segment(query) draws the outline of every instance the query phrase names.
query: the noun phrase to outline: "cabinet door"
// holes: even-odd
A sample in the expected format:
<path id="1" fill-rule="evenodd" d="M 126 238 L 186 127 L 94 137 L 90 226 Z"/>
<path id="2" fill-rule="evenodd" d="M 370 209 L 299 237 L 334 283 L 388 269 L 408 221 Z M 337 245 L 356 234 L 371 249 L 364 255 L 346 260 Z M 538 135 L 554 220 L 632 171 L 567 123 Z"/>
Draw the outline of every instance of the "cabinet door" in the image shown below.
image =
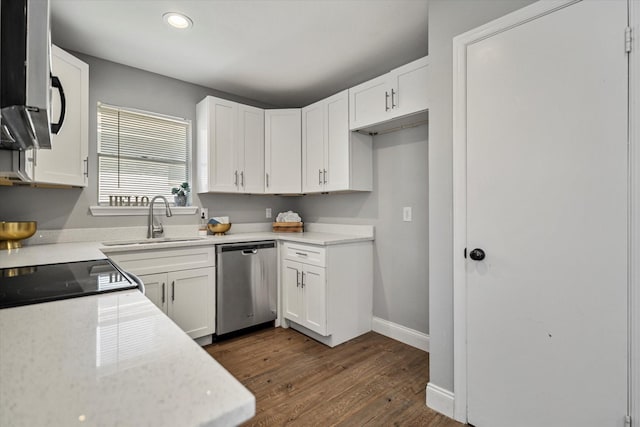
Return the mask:
<path id="1" fill-rule="evenodd" d="M 242 192 L 255 194 L 264 192 L 264 182 L 265 176 L 264 169 L 265 165 L 264 158 L 264 138 L 265 134 L 264 123 L 264 110 L 262 109 L 243 105 L 239 105 L 239 120 L 238 169 L 240 172 L 240 178 L 239 187 Z"/>
<path id="2" fill-rule="evenodd" d="M 350 143 L 348 91 L 344 91 L 331 97 L 326 100 L 327 134 L 325 148 L 326 168 L 326 172 L 324 172 L 325 191 L 335 191 L 351 189 L 350 182 L 351 172 L 351 160 Z"/>
<path id="3" fill-rule="evenodd" d="M 282 264 L 283 305 L 284 317 L 297 323 L 302 324 L 302 318 L 301 288 L 299 287 L 302 270 L 302 266 L 300 263 L 284 260 Z"/>
<path id="4" fill-rule="evenodd" d="M 64 121 L 58 134 L 52 135 L 52 148 L 48 150 L 38 150 L 35 168 L 35 181 L 39 183 L 57 184 L 83 187 L 87 186 L 88 160 L 88 65 L 71 55 L 56 46 L 52 46 L 52 74 L 58 77 L 63 87 L 66 100 L 66 109 Z M 57 121 L 60 115 L 61 107 L 60 97 L 56 89 L 52 93 L 52 103 L 51 114 L 52 120 Z"/>
<path id="5" fill-rule="evenodd" d="M 265 110 L 265 117 L 265 192 L 270 194 L 287 193 L 297 194 L 301 192 L 301 109 L 284 109 L 282 110 Z"/>
<path id="6" fill-rule="evenodd" d="M 146 297 L 165 313 L 167 313 L 168 289 L 167 274 L 162 273 L 160 274 L 155 274 L 143 275 L 137 276 L 144 282 L 145 294 Z"/>
<path id="7" fill-rule="evenodd" d="M 304 318 L 301 324 L 311 330 L 324 336 L 328 335 L 327 330 L 326 283 L 326 279 L 325 268 L 308 265 L 304 265 L 302 279 L 303 301 L 304 309 L 303 307 Z"/>
<path id="8" fill-rule="evenodd" d="M 376 78 L 349 89 L 350 105 L 350 129 L 355 130 L 390 119 L 391 101 L 390 86 L 388 80 L 388 75 L 384 75 Z"/>
<path id="9" fill-rule="evenodd" d="M 325 165 L 325 157 L 326 125 L 325 121 L 326 105 L 326 101 L 321 101 L 302 109 L 302 174 L 303 178 L 302 191 L 306 193 L 319 192 L 323 191 L 326 166 Z"/>
<path id="10" fill-rule="evenodd" d="M 393 117 L 397 117 L 415 113 L 428 109 L 428 92 L 427 88 L 428 76 L 428 57 L 424 57 L 396 69 L 391 72 L 394 92 L 392 97 L 393 113 Z"/>
<path id="11" fill-rule="evenodd" d="M 192 338 L 197 338 L 215 333 L 215 268 L 202 268 L 191 270 L 181 271 L 168 273 L 169 291 L 169 315 L 176 324 Z"/>
<path id="12" fill-rule="evenodd" d="M 239 173 L 237 165 L 237 124 L 238 104 L 233 102 L 213 97 L 207 97 L 197 106 L 198 132 L 197 138 L 198 150 L 198 191 L 238 192 Z"/>

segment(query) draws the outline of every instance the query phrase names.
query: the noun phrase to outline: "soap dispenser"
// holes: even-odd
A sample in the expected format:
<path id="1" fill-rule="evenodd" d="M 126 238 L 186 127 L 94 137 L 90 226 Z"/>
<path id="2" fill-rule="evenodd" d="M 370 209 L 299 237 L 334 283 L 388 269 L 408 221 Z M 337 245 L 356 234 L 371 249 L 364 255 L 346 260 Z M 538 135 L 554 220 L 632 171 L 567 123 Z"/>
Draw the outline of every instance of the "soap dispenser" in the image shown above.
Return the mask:
<path id="1" fill-rule="evenodd" d="M 201 212 L 200 222 L 198 231 L 198 235 L 203 237 L 207 236 L 207 220 L 205 217 L 205 211 Z"/>

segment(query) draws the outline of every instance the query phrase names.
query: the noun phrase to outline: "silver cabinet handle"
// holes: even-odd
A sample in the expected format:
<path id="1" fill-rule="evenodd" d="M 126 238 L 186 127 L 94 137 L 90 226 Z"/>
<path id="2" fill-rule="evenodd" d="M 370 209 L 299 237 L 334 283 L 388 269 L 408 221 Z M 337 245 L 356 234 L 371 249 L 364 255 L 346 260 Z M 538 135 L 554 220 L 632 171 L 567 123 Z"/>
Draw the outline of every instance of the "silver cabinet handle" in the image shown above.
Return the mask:
<path id="1" fill-rule="evenodd" d="M 84 176 L 88 178 L 89 174 L 88 157 L 86 157 L 83 162 L 84 162 Z"/>
<path id="2" fill-rule="evenodd" d="M 396 94 L 394 89 L 391 89 L 391 107 L 392 109 L 397 107 L 396 103 L 395 102 L 395 96 Z"/>
<path id="3" fill-rule="evenodd" d="M 385 91 L 385 111 L 388 111 L 389 109 L 388 103 L 389 95 L 388 91 Z"/>
<path id="4" fill-rule="evenodd" d="M 305 284 L 305 273 L 303 270 L 302 274 L 301 287 L 304 288 Z"/>
<path id="5" fill-rule="evenodd" d="M 240 174 L 241 178 L 241 186 L 244 187 L 244 172 L 243 170 Z"/>
<path id="6" fill-rule="evenodd" d="M 323 183 L 326 184 L 327 184 L 327 180 L 326 176 L 327 174 L 327 170 L 325 169 L 323 169 Z"/>
<path id="7" fill-rule="evenodd" d="M 238 184 L 238 173 L 237 169 L 234 173 L 234 186 L 237 186 Z"/>
<path id="8" fill-rule="evenodd" d="M 162 294 L 161 301 L 163 305 L 165 302 L 165 284 L 163 281 L 162 286 Z"/>
<path id="9" fill-rule="evenodd" d="M 266 186 L 268 189 L 269 185 L 269 175 L 270 174 L 266 173 Z"/>
<path id="10" fill-rule="evenodd" d="M 299 287 L 300 285 L 300 273 L 296 268 L 296 286 Z"/>
<path id="11" fill-rule="evenodd" d="M 306 253 L 299 252 L 295 252 L 295 254 L 301 256 L 305 256 L 305 257 L 309 255 Z"/>
<path id="12" fill-rule="evenodd" d="M 319 169 L 319 176 L 318 174 L 319 180 L 319 185 L 323 184 L 322 183 L 322 171 L 323 170 Z"/>
<path id="13" fill-rule="evenodd" d="M 172 293 L 171 298 L 172 301 L 175 301 L 175 281 L 172 281 L 172 283 L 171 288 L 172 286 L 171 293 Z"/>

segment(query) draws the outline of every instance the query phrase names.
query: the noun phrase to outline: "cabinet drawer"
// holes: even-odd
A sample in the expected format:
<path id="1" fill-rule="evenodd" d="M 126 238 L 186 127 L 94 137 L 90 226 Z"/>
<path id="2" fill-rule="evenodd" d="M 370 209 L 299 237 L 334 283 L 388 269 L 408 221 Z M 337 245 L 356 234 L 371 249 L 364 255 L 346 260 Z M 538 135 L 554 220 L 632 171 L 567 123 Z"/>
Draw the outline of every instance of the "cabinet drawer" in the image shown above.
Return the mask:
<path id="1" fill-rule="evenodd" d="M 284 242 L 284 255 L 285 259 L 296 261 L 312 265 L 323 267 L 326 265 L 325 256 L 325 248 L 323 247 Z"/>
<path id="2" fill-rule="evenodd" d="M 140 275 L 176 271 L 215 266 L 215 251 L 213 246 L 203 246 L 192 248 L 156 249 L 150 250 L 125 252 L 112 254 L 108 255 L 110 259 L 117 263 L 120 267 L 135 274 Z"/>

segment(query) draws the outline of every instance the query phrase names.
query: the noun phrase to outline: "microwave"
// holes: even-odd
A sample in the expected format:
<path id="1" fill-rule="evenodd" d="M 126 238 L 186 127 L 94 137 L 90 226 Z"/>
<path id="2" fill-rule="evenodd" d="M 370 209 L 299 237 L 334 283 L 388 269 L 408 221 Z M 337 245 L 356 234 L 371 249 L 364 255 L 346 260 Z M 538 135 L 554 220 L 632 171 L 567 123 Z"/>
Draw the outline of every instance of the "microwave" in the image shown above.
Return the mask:
<path id="1" fill-rule="evenodd" d="M 50 31 L 49 0 L 7 0 L 1 2 L 0 12 L 0 149 L 21 151 L 51 148 L 51 134 L 58 132 L 64 119 L 65 107 L 64 91 L 59 79 L 51 74 Z M 57 90 L 61 99 L 61 114 L 54 124 L 50 118 L 51 110 L 51 90 Z"/>

